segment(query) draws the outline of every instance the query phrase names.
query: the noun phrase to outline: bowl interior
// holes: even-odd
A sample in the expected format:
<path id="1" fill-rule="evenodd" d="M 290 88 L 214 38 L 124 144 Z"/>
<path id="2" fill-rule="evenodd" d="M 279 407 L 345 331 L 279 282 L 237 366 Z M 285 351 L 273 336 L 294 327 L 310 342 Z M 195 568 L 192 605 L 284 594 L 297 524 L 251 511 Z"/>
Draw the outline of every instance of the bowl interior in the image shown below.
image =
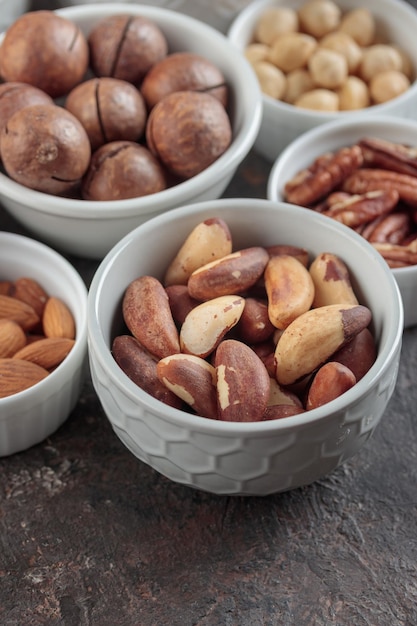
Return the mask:
<path id="1" fill-rule="evenodd" d="M 238 199 L 234 198 L 201 203 L 178 209 L 148 221 L 133 231 L 113 248 L 100 265 L 93 279 L 89 294 L 88 317 L 90 351 L 109 377 L 111 385 L 115 385 L 131 398 L 151 412 L 186 427 L 205 431 L 234 432 L 266 432 L 271 430 L 284 430 L 317 419 L 324 418 L 331 412 L 340 410 L 350 402 L 358 402 L 361 396 L 383 371 L 401 341 L 402 306 L 396 283 L 385 264 L 372 247 L 347 228 L 322 216 L 288 204 L 264 200 Z M 283 243 L 305 247 L 313 255 L 323 251 L 334 252 L 343 258 L 352 272 L 354 286 L 360 300 L 373 311 L 373 327 L 379 346 L 377 361 L 368 373 L 354 388 L 333 402 L 331 410 L 324 407 L 284 420 L 251 424 L 226 423 L 196 417 L 163 405 L 141 390 L 123 374 L 110 353 L 111 341 L 121 327 L 121 300 L 128 283 L 139 275 L 149 274 L 161 278 L 168 264 L 188 234 L 197 223 L 213 216 L 221 216 L 231 228 L 235 249 L 256 245 L 268 245 Z"/>

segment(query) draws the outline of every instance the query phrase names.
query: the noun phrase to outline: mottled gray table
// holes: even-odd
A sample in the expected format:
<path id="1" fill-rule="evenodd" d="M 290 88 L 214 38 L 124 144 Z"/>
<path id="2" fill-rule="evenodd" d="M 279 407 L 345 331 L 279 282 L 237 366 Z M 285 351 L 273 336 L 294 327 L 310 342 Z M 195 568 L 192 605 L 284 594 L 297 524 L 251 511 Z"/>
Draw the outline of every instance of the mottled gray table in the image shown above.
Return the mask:
<path id="1" fill-rule="evenodd" d="M 79 403 L 67 421 L 50 439 L 22 453 L 0 460 L 0 626 L 331 626 L 415 626 L 417 622 L 417 546 L 416 539 L 417 495 L 417 328 L 405 330 L 398 384 L 387 410 L 374 435 L 358 455 L 329 476 L 308 487 L 264 498 L 216 497 L 172 483 L 136 459 L 119 442 L 106 419 L 90 382 L 87 378 Z M 265 197 L 269 165 L 253 152 L 243 163 L 225 195 Z M 69 256 L 88 286 L 98 263 Z M 27 233 L 0 208 L 0 229 Z"/>

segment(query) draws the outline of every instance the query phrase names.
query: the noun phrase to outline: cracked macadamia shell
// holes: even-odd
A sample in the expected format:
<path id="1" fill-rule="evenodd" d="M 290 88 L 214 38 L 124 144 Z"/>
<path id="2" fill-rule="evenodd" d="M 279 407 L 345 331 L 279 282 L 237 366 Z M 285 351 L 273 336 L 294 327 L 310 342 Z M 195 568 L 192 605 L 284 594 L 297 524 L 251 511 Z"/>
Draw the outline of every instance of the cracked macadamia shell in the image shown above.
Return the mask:
<path id="1" fill-rule="evenodd" d="M 227 103 L 227 90 L 225 78 L 220 70 L 209 60 L 197 54 L 189 52 L 176 52 L 169 55 L 154 65 L 145 76 L 141 86 L 141 90 L 149 109 L 150 109 L 165 96 L 173 92 L 190 90 L 195 91 L 205 91 L 218 98 L 225 107 Z"/>
<path id="2" fill-rule="evenodd" d="M 147 148 L 135 142 L 123 141 L 115 141 L 103 145 L 93 154 L 89 168 L 82 185 L 82 198 L 88 200 L 111 201 L 143 196 L 159 192 L 166 188 L 166 182 L 164 170 L 160 164 Z"/>
<path id="3" fill-rule="evenodd" d="M 36 104 L 54 104 L 53 100 L 50 96 L 40 89 L 29 84 L 18 82 L 8 82 L 0 85 L 0 130 L 5 126 L 9 118 L 18 110 L 26 106 Z"/>
<path id="4" fill-rule="evenodd" d="M 88 167 L 91 155 L 90 141 L 82 125 L 70 112 L 54 104 L 40 105 L 28 106 L 19 110 L 10 117 L 0 136 L 0 150 L 6 172 L 15 181 L 30 188 L 47 193 L 58 195 L 71 191 L 80 181 Z"/>
<path id="5" fill-rule="evenodd" d="M 138 141 L 144 133 L 147 116 L 146 106 L 143 97 L 137 88 L 129 82 L 107 77 L 89 79 L 75 87 L 69 94 L 65 103 L 65 108 L 78 118 L 83 125 L 89 137 L 93 151 L 109 141 L 124 140 Z"/>
<path id="6" fill-rule="evenodd" d="M 157 103 L 150 113 L 146 130 L 146 136 L 147 144 L 152 153 L 173 173 L 183 179 L 191 178 L 204 170 L 222 155 L 229 146 L 232 139 L 232 131 L 230 122 L 227 112 L 218 99 L 206 93 L 191 91 L 181 91 L 170 94 Z"/>
<path id="7" fill-rule="evenodd" d="M 71 89 L 83 79 L 88 67 L 89 53 L 87 40 L 77 25 L 69 19 L 59 16 L 52 11 L 40 10 L 24 14 L 13 23 L 7 30 L 1 45 L 0 64 L 0 73 L 4 81 L 16 81 L 31 84 L 41 89 L 54 98 L 67 94 Z"/>
<path id="8" fill-rule="evenodd" d="M 136 16 L 124 14 L 116 14 L 104 18 L 97 23 L 90 32 L 88 39 L 90 51 L 90 61 L 92 69 L 97 76 L 107 76 L 121 79 L 138 85 L 152 66 L 166 56 L 168 49 L 168 44 L 164 34 L 156 23 L 149 19 L 142 16 Z"/>

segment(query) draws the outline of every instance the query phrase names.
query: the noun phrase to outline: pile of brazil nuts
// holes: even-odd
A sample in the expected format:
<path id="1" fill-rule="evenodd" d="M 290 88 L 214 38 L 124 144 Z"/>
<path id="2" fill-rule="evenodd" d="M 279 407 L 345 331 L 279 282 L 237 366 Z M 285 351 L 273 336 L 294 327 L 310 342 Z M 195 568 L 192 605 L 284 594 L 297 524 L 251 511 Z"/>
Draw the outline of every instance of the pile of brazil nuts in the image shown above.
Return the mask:
<path id="1" fill-rule="evenodd" d="M 113 339 L 111 348 L 114 359 L 129 378 L 145 391 L 166 404 L 207 418 L 229 421 L 253 422 L 289 417 L 321 406 L 344 393 L 359 381 L 375 361 L 377 347 L 369 326 L 373 317 L 370 309 L 359 303 L 354 291 L 347 266 L 337 255 L 323 252 L 310 261 L 307 249 L 280 244 L 267 247 L 254 246 L 234 251 L 231 233 L 226 222 L 217 216 L 196 224 L 168 266 L 162 280 L 150 275 L 139 276 L 128 284 L 123 297 L 122 310 L 125 329 Z"/>
<path id="2" fill-rule="evenodd" d="M 343 12 L 334 0 L 308 0 L 298 9 L 287 7 L 270 7 L 264 10 L 254 26 L 252 42 L 246 47 L 245 54 L 258 77 L 262 91 L 273 98 L 300 108 L 327 111 L 344 111 L 361 109 L 391 100 L 406 91 L 414 79 L 414 68 L 410 58 L 398 43 L 382 40 L 376 30 L 375 18 L 367 8 L 356 8 Z"/>
<path id="3" fill-rule="evenodd" d="M 0 280 L 0 398 L 11 396 L 32 386 L 44 379 L 64 361 L 74 345 L 76 332 L 75 321 L 71 312 L 67 306 L 60 298 L 48 294 L 37 280 L 29 277 L 22 277 L 12 281 Z"/>
<path id="4" fill-rule="evenodd" d="M 309 166 L 297 172 L 291 180 L 283 181 L 283 196 L 286 201 L 312 209 L 351 227 L 375 247 L 392 269 L 417 265 L 417 148 L 374 137 L 363 137 L 355 144 L 317 156 Z"/>
<path id="5" fill-rule="evenodd" d="M 170 51 L 167 39 L 156 23 L 146 17 L 121 14 L 104 17 L 95 24 L 86 37 L 76 23 L 51 11 L 41 10 L 23 14 L 7 29 L 0 47 L 0 156 L 5 173 L 18 183 L 45 193 L 95 201 L 119 200 L 153 194 L 193 177 L 204 170 L 221 156 L 230 145 L 233 134 L 228 111 L 229 89 L 221 70 L 203 56 L 187 51 Z"/>

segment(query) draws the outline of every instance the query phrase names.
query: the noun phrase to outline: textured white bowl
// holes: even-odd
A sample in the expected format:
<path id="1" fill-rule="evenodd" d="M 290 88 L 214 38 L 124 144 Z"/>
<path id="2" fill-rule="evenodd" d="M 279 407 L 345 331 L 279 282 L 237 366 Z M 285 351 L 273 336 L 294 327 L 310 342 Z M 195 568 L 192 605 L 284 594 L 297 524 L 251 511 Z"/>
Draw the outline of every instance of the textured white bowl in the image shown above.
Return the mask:
<path id="1" fill-rule="evenodd" d="M 371 118 L 378 114 L 388 114 L 403 118 L 417 118 L 417 83 L 414 81 L 409 90 L 402 95 L 386 103 L 367 108 L 360 111 L 352 111 L 329 113 L 303 110 L 263 95 L 263 115 L 261 127 L 254 148 L 268 160 L 273 161 L 290 142 L 306 131 L 328 121 L 344 118 L 353 120 L 363 114 Z M 391 43 L 396 43 L 404 49 L 415 63 L 417 72 L 417 10 L 402 0 L 337 0 L 337 5 L 344 11 L 359 7 L 369 9 L 376 19 L 377 27 Z M 238 49 L 243 52 L 252 39 L 255 23 L 268 6 L 289 6 L 296 9 L 304 4 L 304 0 L 255 0 L 236 17 L 228 32 L 228 36 Z"/>
<path id="2" fill-rule="evenodd" d="M 68 417 L 78 400 L 87 364 L 87 290 L 81 277 L 71 264 L 55 251 L 44 244 L 20 235 L 0 231 L 0 280 L 15 280 L 21 277 L 31 277 L 38 281 L 49 295 L 61 298 L 70 309 L 74 317 L 76 326 L 76 337 L 75 344 L 65 360 L 41 382 L 21 392 L 5 398 L 0 398 L 0 456 L 6 456 L 26 449 L 42 441 L 58 429 Z"/>
<path id="3" fill-rule="evenodd" d="M 69 7 L 56 11 L 61 15 L 76 22 L 86 35 L 99 19 L 109 15 L 124 13 L 148 17 L 158 24 L 167 37 L 171 51 L 188 50 L 205 56 L 221 69 L 230 88 L 230 110 L 233 132 L 233 140 L 230 146 L 220 158 L 197 176 L 161 192 L 144 197 L 109 202 L 73 200 L 41 193 L 22 186 L 0 172 L 0 201 L 13 216 L 39 238 L 63 251 L 89 258 L 102 258 L 119 239 L 147 219 L 177 206 L 219 197 L 230 181 L 238 166 L 251 149 L 259 130 L 262 112 L 262 99 L 257 80 L 248 63 L 225 36 L 206 24 L 175 11 L 136 4 L 110 3 Z"/>
<path id="4" fill-rule="evenodd" d="M 328 151 L 334 151 L 344 146 L 353 144 L 364 136 L 380 138 L 417 147 L 417 121 L 409 120 L 403 120 L 390 116 L 378 116 L 372 119 L 364 118 L 355 120 L 347 119 L 331 122 L 307 132 L 289 145 L 276 160 L 271 169 L 267 186 L 267 198 L 273 201 L 284 201 L 283 190 L 286 182 L 292 178 L 299 170 L 309 166 L 316 157 Z M 403 301 L 404 309 L 404 326 L 408 327 L 417 324 L 417 265 L 404 268 L 396 268 L 391 270 L 398 284 Z"/>
<path id="5" fill-rule="evenodd" d="M 115 246 L 100 264 L 90 287 L 88 307 L 88 334 L 90 365 L 94 387 L 116 434 L 134 455 L 173 481 L 218 494 L 266 495 L 311 483 L 334 469 L 357 452 L 372 434 L 384 412 L 396 383 L 402 336 L 402 305 L 397 285 L 386 264 L 370 245 L 348 228 L 313 212 L 287 204 L 258 199 L 237 198 L 204 202 L 166 213 L 138 227 Z M 221 216 L 230 226 L 235 247 L 284 243 L 306 247 L 313 255 L 323 251 L 333 251 L 340 255 L 350 267 L 359 299 L 373 311 L 373 327 L 378 344 L 378 356 L 372 368 L 351 390 L 325 406 L 297 416 L 275 421 L 251 423 L 222 422 L 191 415 L 164 405 L 136 386 L 120 369 L 110 351 L 112 339 L 121 327 L 121 300 L 128 283 L 139 275 L 148 274 L 161 278 L 168 263 L 192 228 L 201 221 L 214 216 Z"/>

